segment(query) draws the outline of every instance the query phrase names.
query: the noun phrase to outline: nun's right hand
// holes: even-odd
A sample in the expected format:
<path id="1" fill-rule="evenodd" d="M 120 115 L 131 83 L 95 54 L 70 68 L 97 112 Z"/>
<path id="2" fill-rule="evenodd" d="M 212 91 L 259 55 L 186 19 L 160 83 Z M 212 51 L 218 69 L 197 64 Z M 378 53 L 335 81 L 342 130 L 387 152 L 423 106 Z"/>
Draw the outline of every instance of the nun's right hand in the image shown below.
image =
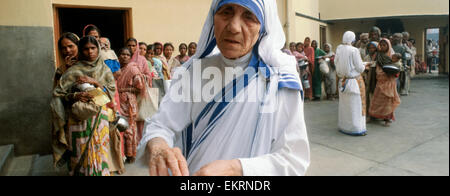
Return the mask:
<path id="1" fill-rule="evenodd" d="M 154 138 L 147 143 L 147 150 L 149 161 L 149 168 L 150 176 L 169 176 L 168 168 L 171 170 L 173 176 L 189 176 L 189 171 L 187 166 L 187 162 L 180 149 L 178 148 L 170 148 L 167 144 L 165 140 L 161 138 Z"/>

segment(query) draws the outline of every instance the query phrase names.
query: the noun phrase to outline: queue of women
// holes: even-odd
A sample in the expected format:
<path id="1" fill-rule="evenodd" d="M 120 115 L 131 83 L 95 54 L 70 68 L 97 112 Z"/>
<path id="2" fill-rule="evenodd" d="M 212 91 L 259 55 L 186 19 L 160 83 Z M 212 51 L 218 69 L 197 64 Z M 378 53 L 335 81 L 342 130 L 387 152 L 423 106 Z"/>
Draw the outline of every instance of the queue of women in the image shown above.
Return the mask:
<path id="1" fill-rule="evenodd" d="M 75 33 L 64 33 L 57 42 L 63 63 L 57 68 L 54 80 L 53 98 L 51 104 L 53 116 L 52 148 L 53 148 L 54 165 L 60 167 L 68 167 L 70 176 L 107 176 L 125 173 L 124 164 L 135 162 L 137 147 L 142 137 L 145 118 L 157 109 L 158 102 L 154 108 L 141 108 L 142 103 L 155 101 L 149 92 L 155 92 L 153 87 L 155 83 L 158 93 L 164 94 L 164 81 L 170 80 L 175 68 L 187 61 L 196 51 L 196 43 L 184 44 L 179 45 L 180 56 L 173 56 L 174 46 L 169 43 L 165 44 L 157 43 L 150 46 L 131 37 L 125 44 L 125 48 L 120 49 L 117 55 L 111 48 L 108 38 L 101 37 L 101 32 L 95 25 L 87 25 L 83 31 L 83 36 L 81 40 Z M 126 122 L 125 130 L 121 130 L 118 122 L 122 117 Z"/>
<path id="2" fill-rule="evenodd" d="M 290 43 L 288 48 L 283 51 L 297 58 L 299 69 L 298 69 L 305 93 L 304 97 L 305 101 L 311 100 L 318 101 L 323 98 L 322 93 L 326 92 L 326 99 L 333 100 L 339 97 L 339 109 L 338 126 L 341 133 L 354 136 L 363 136 L 367 135 L 366 123 L 371 122 L 382 121 L 384 126 L 388 127 L 395 119 L 395 110 L 401 104 L 400 95 L 409 95 L 410 76 L 414 73 L 415 63 L 415 50 L 409 38 L 409 32 L 397 33 L 391 36 L 381 34 L 381 30 L 377 27 L 373 27 L 369 33 L 363 33 L 357 42 L 355 32 L 348 31 L 344 34 L 342 44 L 338 46 L 335 53 L 333 53 L 331 44 L 324 44 L 323 50 L 318 47 L 318 42 L 307 37 L 303 43 Z"/>
<path id="3" fill-rule="evenodd" d="M 106 176 L 125 173 L 124 164 L 135 162 L 139 142 L 143 136 L 144 120 L 156 111 L 159 103 L 154 103 L 164 95 L 164 81 L 170 80 L 176 68 L 189 60 L 196 52 L 197 43 L 180 44 L 179 49 L 180 55 L 173 56 L 174 46 L 169 43 L 164 44 L 157 42 L 152 45 L 148 45 L 133 38 L 128 39 L 124 48 L 120 49 L 117 55 L 111 48 L 109 40 L 101 36 L 99 29 L 93 25 L 87 25 L 83 31 L 81 40 L 75 33 L 64 33 L 58 41 L 58 46 L 63 64 L 58 67 L 55 74 L 53 96 L 51 104 L 53 115 L 53 138 L 52 142 L 54 161 L 54 165 L 60 167 L 67 166 L 71 175 L 80 176 Z M 288 54 L 294 56 L 298 62 L 298 71 L 303 84 L 305 100 L 321 100 L 323 91 L 329 101 L 339 97 L 339 129 L 342 133 L 355 136 L 362 136 L 367 134 L 366 121 L 378 119 L 383 121 L 386 127 L 395 120 L 394 112 L 401 103 L 399 93 L 407 94 L 409 90 L 409 80 L 411 63 L 416 61 L 405 57 L 411 50 L 406 49 L 409 45 L 403 41 L 409 34 L 396 34 L 392 39 L 395 44 L 393 48 L 390 39 L 382 38 L 380 29 L 374 27 L 370 33 L 362 34 L 358 43 L 354 33 L 349 31 L 344 34 L 342 44 L 338 46 L 334 54 L 332 44 L 325 44 L 323 50 L 319 48 L 317 41 L 306 38 L 303 43 L 289 43 L 289 49 L 282 50 Z M 118 124 L 121 119 L 126 121 L 125 129 Z M 153 103 L 153 107 L 142 106 L 149 101 Z"/>

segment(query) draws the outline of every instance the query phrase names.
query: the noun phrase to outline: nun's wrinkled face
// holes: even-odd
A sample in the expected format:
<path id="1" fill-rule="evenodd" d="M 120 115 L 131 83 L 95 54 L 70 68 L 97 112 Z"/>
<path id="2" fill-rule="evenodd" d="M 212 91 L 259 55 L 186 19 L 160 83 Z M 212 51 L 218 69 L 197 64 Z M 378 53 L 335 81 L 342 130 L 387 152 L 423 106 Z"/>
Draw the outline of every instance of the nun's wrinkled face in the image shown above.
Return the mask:
<path id="1" fill-rule="evenodd" d="M 261 27 L 261 25 L 258 19 L 252 12 L 245 8 L 239 5 L 233 4 L 226 4 L 219 9 L 216 13 L 214 17 L 214 26 L 215 34 L 217 45 L 223 56 L 229 59 L 236 59 L 246 55 L 251 51 L 258 40 Z"/>

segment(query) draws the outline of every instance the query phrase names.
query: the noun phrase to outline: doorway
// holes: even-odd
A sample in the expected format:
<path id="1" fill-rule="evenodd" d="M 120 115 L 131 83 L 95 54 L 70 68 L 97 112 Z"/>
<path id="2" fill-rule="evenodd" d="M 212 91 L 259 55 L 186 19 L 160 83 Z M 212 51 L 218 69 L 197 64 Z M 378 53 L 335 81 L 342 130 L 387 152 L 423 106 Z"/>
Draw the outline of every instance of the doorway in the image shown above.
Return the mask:
<path id="1" fill-rule="evenodd" d="M 322 48 L 322 50 L 327 42 L 326 33 L 327 35 L 326 28 L 325 26 L 320 26 L 320 44 L 319 48 Z"/>
<path id="2" fill-rule="evenodd" d="M 425 45 L 424 51 L 426 51 L 425 55 L 427 60 L 426 61 L 428 68 L 428 73 L 438 74 L 439 73 L 440 55 L 440 29 L 438 28 L 429 28 L 425 30 L 426 34 Z"/>
<path id="3" fill-rule="evenodd" d="M 83 35 L 83 30 L 86 25 L 92 24 L 98 27 L 101 32 L 101 36 L 109 38 L 111 43 L 111 48 L 117 53 L 119 49 L 125 46 L 125 41 L 132 36 L 131 8 L 110 8 L 94 7 L 80 6 L 54 5 L 54 14 L 55 48 L 57 49 L 57 42 L 62 33 L 69 32 L 75 33 L 81 38 Z M 57 56 L 60 51 L 56 50 Z M 60 58 L 57 58 L 59 62 Z M 60 65 L 58 61 L 57 64 Z"/>

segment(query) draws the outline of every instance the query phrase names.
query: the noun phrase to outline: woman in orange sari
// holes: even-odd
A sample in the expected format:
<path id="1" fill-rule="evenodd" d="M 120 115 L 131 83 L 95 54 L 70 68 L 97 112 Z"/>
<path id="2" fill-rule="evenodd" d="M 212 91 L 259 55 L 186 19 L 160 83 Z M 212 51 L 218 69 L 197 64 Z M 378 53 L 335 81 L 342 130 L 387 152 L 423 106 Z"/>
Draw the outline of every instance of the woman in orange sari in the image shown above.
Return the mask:
<path id="1" fill-rule="evenodd" d="M 377 65 L 376 70 L 376 74 L 377 82 L 373 97 L 371 103 L 369 111 L 369 115 L 374 118 L 381 119 L 385 120 L 385 126 L 389 126 L 395 119 L 394 112 L 401 102 L 400 98 L 397 92 L 396 79 L 395 75 L 386 74 L 381 67 L 392 63 L 391 57 L 394 53 L 389 40 L 387 39 L 382 39 L 378 46 L 378 53 L 376 59 Z"/>
<path id="2" fill-rule="evenodd" d="M 312 84 L 312 77 L 314 73 L 315 65 L 315 52 L 313 47 L 311 47 L 311 39 L 308 37 L 306 37 L 304 43 L 304 52 L 306 56 L 307 56 L 310 64 L 310 66 L 308 66 L 309 72 L 310 73 L 308 79 L 310 84 Z M 313 98 L 313 91 L 312 87 L 308 89 L 305 89 L 305 100 L 312 100 Z"/>

